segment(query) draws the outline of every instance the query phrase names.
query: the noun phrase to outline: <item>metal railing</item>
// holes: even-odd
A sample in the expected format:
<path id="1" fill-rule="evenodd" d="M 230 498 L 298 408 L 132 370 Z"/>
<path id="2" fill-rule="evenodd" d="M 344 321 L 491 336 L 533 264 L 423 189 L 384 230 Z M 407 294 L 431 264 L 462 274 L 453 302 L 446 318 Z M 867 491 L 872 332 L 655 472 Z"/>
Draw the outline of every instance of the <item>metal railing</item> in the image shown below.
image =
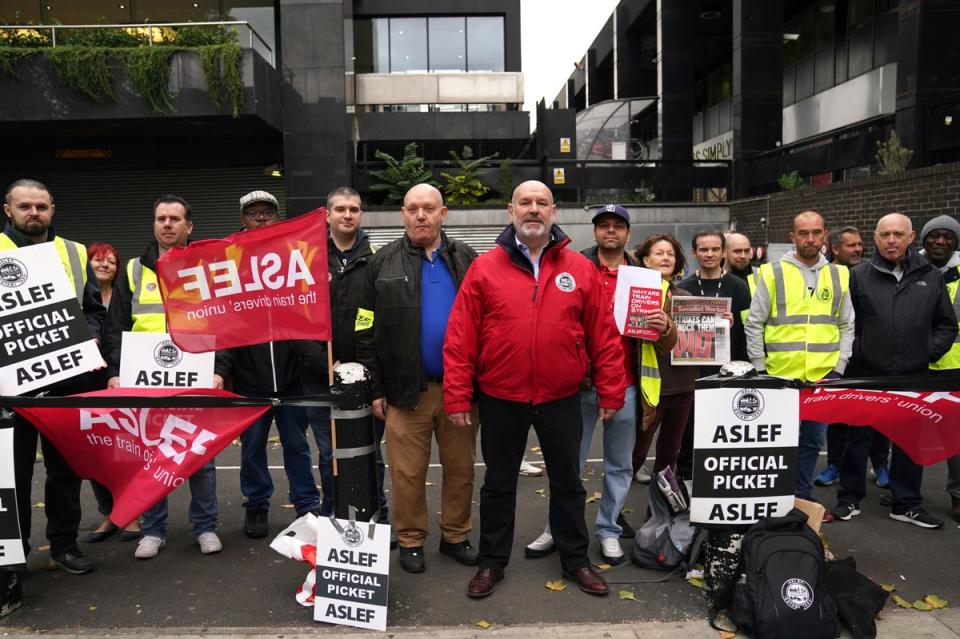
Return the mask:
<path id="1" fill-rule="evenodd" d="M 247 21 L 214 21 L 212 22 L 184 22 L 107 24 L 83 25 L 0 25 L 0 30 L 23 30 L 50 31 L 50 46 L 57 47 L 57 32 L 66 30 L 105 29 L 146 30 L 147 46 L 154 46 L 154 30 L 158 30 L 171 27 L 202 26 L 245 27 L 248 32 L 248 49 L 258 51 L 254 44 L 255 39 L 261 44 L 271 65 L 275 66 L 274 51 Z"/>

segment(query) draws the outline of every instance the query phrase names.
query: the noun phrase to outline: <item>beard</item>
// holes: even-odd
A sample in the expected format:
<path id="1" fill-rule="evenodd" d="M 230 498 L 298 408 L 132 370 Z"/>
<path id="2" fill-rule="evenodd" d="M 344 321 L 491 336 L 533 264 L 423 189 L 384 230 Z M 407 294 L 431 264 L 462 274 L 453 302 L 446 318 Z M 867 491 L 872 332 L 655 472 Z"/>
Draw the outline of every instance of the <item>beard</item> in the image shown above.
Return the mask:
<path id="1" fill-rule="evenodd" d="M 48 233 L 49 225 L 39 221 L 33 222 L 21 223 L 11 220 L 11 222 L 15 229 L 29 237 L 35 237 L 45 235 Z"/>

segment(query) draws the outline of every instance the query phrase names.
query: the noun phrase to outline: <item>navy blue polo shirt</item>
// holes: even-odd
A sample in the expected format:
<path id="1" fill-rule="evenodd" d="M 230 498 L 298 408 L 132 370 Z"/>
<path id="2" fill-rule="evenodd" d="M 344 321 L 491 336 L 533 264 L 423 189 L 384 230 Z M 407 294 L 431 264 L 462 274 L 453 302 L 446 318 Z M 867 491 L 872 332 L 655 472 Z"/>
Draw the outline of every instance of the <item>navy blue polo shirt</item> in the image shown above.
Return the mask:
<path id="1" fill-rule="evenodd" d="M 422 361 L 427 375 L 432 377 L 443 376 L 442 350 L 448 320 L 457 291 L 455 281 L 446 264 L 439 254 L 439 249 L 443 247 L 443 243 L 429 258 L 424 251 L 421 262 L 420 346 Z"/>

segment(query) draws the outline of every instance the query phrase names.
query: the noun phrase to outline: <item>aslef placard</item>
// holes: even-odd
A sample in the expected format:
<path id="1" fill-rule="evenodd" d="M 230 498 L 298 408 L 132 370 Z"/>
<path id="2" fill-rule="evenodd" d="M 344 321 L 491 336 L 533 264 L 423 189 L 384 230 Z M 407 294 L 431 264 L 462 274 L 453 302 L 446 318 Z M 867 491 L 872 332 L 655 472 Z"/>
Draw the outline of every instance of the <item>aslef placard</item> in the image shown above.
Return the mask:
<path id="1" fill-rule="evenodd" d="M 384 631 L 386 627 L 387 617 L 390 548 L 390 526 L 387 525 L 330 518 L 321 522 L 317 545 L 314 620 L 323 622 Z"/>
<path id="2" fill-rule="evenodd" d="M 799 392 L 795 389 L 756 388 L 746 385 L 738 387 L 698 389 L 695 396 L 694 462 L 691 502 L 691 523 L 715 527 L 737 526 L 751 524 L 769 516 L 784 516 L 793 508 L 795 487 L 797 449 L 799 429 Z"/>
<path id="3" fill-rule="evenodd" d="M 210 388 L 213 384 L 214 361 L 215 353 L 188 353 L 179 348 L 167 333 L 123 332 L 122 338 L 121 361 L 119 375 L 121 387 L 129 388 L 138 387 L 169 388 Z"/>
<path id="4" fill-rule="evenodd" d="M 13 428 L 0 428 L 0 566 L 24 563 L 25 560 L 18 517 L 16 499 L 13 448 Z"/>
<path id="5" fill-rule="evenodd" d="M 0 251 L 0 395 L 17 395 L 35 390 L 104 366 L 96 343 L 92 338 L 74 289 L 71 285 L 53 243 L 49 242 L 8 251 Z"/>

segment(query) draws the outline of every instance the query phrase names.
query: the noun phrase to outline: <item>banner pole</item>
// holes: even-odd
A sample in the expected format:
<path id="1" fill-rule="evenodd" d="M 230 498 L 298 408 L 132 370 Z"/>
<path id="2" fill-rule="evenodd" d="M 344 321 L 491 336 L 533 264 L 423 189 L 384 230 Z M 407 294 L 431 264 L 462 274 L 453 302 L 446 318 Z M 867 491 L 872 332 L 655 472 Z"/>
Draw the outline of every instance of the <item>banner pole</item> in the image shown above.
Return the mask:
<path id="1" fill-rule="evenodd" d="M 337 448 L 336 423 L 335 419 L 331 416 L 330 420 L 331 436 L 331 445 L 333 453 L 332 458 L 332 471 L 335 478 L 339 475 L 338 462 L 335 452 Z M 328 385 L 332 387 L 334 383 L 334 377 L 332 347 L 332 340 L 326 341 L 327 351 L 328 377 Z"/>

